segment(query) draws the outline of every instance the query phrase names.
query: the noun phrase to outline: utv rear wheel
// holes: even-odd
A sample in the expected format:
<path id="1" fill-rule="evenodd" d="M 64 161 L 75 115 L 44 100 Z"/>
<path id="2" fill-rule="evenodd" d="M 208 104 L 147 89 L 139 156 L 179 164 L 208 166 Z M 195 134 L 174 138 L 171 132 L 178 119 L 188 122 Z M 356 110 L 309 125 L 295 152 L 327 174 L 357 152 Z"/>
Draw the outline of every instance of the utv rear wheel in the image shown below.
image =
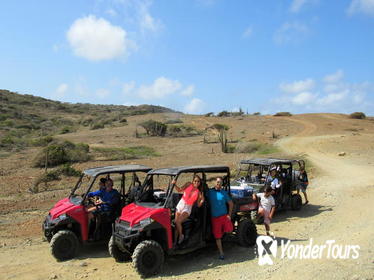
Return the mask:
<path id="1" fill-rule="evenodd" d="M 52 256 L 53 255 L 58 261 L 62 261 L 70 259 L 74 257 L 75 257 L 79 244 L 79 242 L 77 236 L 72 231 L 68 230 L 60 230 L 60 231 L 53 235 L 53 236 L 50 243 Z"/>
<path id="2" fill-rule="evenodd" d="M 113 236 L 112 235 L 108 244 L 108 248 L 110 256 L 112 256 L 116 261 L 117 262 L 125 262 L 130 260 L 131 258 L 131 257 L 130 253 L 126 252 L 124 252 L 115 244 Z"/>
<path id="3" fill-rule="evenodd" d="M 150 240 L 145 240 L 138 244 L 135 249 L 132 258 L 133 266 L 140 275 L 144 277 L 148 277 L 156 274 L 160 271 L 164 261 L 164 252 L 160 245 L 156 241 Z"/>
<path id="4" fill-rule="evenodd" d="M 302 199 L 300 195 L 298 194 L 294 194 L 293 196 L 292 194 L 291 201 L 291 209 L 294 210 L 300 210 L 300 209 L 302 205 Z"/>
<path id="5" fill-rule="evenodd" d="M 241 220 L 238 225 L 237 232 L 238 240 L 240 245 L 244 247 L 248 247 L 254 245 L 256 242 L 257 234 L 257 230 L 255 225 L 250 219 L 246 218 L 246 219 Z"/>

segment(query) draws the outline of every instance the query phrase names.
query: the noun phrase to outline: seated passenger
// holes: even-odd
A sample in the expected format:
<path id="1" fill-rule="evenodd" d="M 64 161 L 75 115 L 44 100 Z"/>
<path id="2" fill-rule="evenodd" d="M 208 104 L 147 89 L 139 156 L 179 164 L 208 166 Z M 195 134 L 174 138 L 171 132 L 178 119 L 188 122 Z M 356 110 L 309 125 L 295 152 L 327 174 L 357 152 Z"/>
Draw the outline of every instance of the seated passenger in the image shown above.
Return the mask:
<path id="1" fill-rule="evenodd" d="M 105 181 L 105 190 L 99 190 L 95 192 L 89 192 L 88 197 L 98 196 L 99 197 L 95 202 L 94 206 L 87 209 L 88 214 L 89 224 L 91 223 L 92 219 L 96 218 L 96 226 L 94 234 L 94 237 L 100 225 L 102 216 L 105 215 L 109 216 L 113 213 L 114 207 L 118 204 L 120 199 L 120 195 L 117 190 L 113 189 L 113 182 L 110 178 Z"/>
<path id="2" fill-rule="evenodd" d="M 179 192 L 183 191 L 183 195 L 176 207 L 175 220 L 176 229 L 175 232 L 175 237 L 174 242 L 176 243 L 178 239 L 178 244 L 182 243 L 184 239 L 182 224 L 189 217 L 191 213 L 192 207 L 196 201 L 199 208 L 203 204 L 204 200 L 204 196 L 202 192 L 201 181 L 200 177 L 197 175 L 195 175 L 192 183 L 189 182 L 185 184 L 180 188 L 176 185 L 176 181 L 174 179 L 171 183 L 175 185 L 176 190 Z"/>

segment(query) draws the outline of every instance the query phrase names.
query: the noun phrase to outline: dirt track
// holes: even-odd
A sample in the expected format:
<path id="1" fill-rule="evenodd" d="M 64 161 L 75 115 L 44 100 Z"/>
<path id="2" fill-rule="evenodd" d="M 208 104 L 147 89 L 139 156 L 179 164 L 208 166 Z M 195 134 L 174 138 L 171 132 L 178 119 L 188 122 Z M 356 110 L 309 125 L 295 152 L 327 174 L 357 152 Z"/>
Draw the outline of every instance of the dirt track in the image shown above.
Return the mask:
<path id="1" fill-rule="evenodd" d="M 372 134 L 350 135 L 335 135 L 315 136 L 317 125 L 304 119 L 294 119 L 294 121 L 304 125 L 304 130 L 296 136 L 281 139 L 277 144 L 284 150 L 293 155 L 305 155 L 317 167 L 319 176 L 313 179 L 308 190 L 310 203 L 299 212 L 285 212 L 277 214 L 272 225 L 272 229 L 277 237 L 292 241 L 296 244 L 307 244 L 312 237 L 314 244 L 323 244 L 328 240 L 334 240 L 341 245 L 360 245 L 360 255 L 358 259 L 333 260 L 324 258 L 320 260 L 300 260 L 276 259 L 274 266 L 259 267 L 253 248 L 241 248 L 234 244 L 225 244 L 227 258 L 223 262 L 216 259 L 216 252 L 214 247 L 185 256 L 168 258 L 160 277 L 168 279 L 177 277 L 181 279 L 201 278 L 206 279 L 310 279 L 372 279 L 374 275 L 374 219 L 370 218 L 373 211 L 374 191 L 374 168 L 370 160 L 374 155 L 371 149 L 364 157 L 356 156 L 361 150 L 354 144 L 358 136 L 360 142 L 372 142 Z M 135 279 L 139 278 L 132 269 L 131 263 L 119 264 L 109 257 L 105 245 L 85 248 L 84 252 L 77 259 L 58 264 L 49 253 L 48 244 L 38 239 L 33 239 L 17 246 L 1 248 L 0 259 L 0 279 L 82 279 L 86 278 L 99 279 Z M 336 156 L 343 147 L 351 152 L 344 157 Z M 264 234 L 263 226 L 258 226 L 259 233 Z M 338 150 L 330 149 L 340 143 Z"/>

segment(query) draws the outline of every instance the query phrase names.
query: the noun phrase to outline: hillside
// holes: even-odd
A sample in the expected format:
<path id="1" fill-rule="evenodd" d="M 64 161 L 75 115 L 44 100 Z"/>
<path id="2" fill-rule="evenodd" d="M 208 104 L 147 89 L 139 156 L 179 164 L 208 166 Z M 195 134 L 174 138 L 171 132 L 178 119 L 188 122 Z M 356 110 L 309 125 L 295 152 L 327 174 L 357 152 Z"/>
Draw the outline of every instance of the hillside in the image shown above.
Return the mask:
<path id="1" fill-rule="evenodd" d="M 10 149 L 21 148 L 28 145 L 32 137 L 61 134 L 77 131 L 83 128 L 96 129 L 107 127 L 123 126 L 127 124 L 126 118 L 130 116 L 147 114 L 152 113 L 175 113 L 173 110 L 159 106 L 148 105 L 130 106 L 113 105 L 75 104 L 60 102 L 25 94 L 20 94 L 6 90 L 0 90 L 0 149 Z"/>

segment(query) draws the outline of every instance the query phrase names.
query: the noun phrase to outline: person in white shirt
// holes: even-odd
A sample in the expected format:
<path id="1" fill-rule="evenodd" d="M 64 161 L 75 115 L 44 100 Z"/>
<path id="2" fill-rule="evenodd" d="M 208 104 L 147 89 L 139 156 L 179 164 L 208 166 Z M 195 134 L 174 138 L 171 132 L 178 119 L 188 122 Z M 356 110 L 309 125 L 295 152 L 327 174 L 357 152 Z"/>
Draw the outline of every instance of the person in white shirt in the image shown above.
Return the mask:
<path id="1" fill-rule="evenodd" d="M 270 231 L 270 223 L 275 211 L 275 202 L 273 197 L 271 194 L 273 190 L 270 186 L 268 186 L 265 191 L 265 193 L 259 193 L 253 194 L 253 199 L 255 200 L 260 199 L 260 201 L 258 209 L 258 214 L 264 217 L 264 223 L 267 235 L 272 235 Z"/>

